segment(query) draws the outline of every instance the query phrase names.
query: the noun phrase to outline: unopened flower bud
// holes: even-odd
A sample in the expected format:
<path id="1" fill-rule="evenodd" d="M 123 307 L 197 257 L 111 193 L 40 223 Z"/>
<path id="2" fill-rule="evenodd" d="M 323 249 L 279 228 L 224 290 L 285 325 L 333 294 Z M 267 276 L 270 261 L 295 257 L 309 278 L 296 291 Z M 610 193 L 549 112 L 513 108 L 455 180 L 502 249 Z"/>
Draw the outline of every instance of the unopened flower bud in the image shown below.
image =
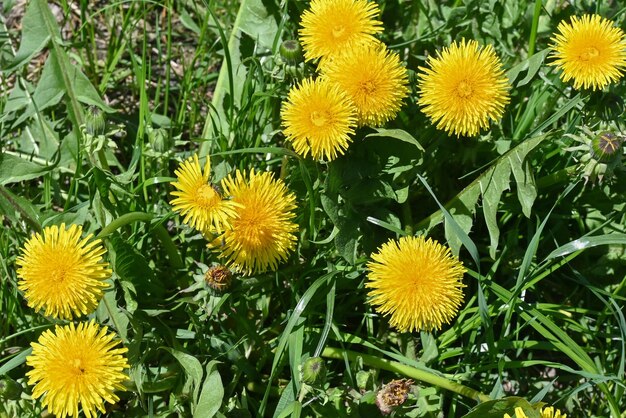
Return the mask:
<path id="1" fill-rule="evenodd" d="M 371 372 L 362 370 L 356 373 L 356 381 L 358 389 L 362 392 L 366 391 L 367 390 L 373 386 L 373 376 Z"/>
<path id="2" fill-rule="evenodd" d="M 86 114 L 85 120 L 85 124 L 86 132 L 91 135 L 96 136 L 104 134 L 106 126 L 106 121 L 104 113 L 101 109 L 96 106 L 90 106 Z"/>
<path id="3" fill-rule="evenodd" d="M 280 53 L 287 63 L 292 64 L 297 64 L 302 61 L 302 50 L 300 45 L 298 41 L 294 40 L 284 40 L 280 47 Z"/>
<path id="4" fill-rule="evenodd" d="M 167 130 L 163 128 L 158 128 L 154 129 L 150 128 L 147 132 L 150 144 L 153 150 L 158 153 L 164 154 L 171 150 L 174 146 L 174 141 L 170 134 Z"/>
<path id="5" fill-rule="evenodd" d="M 395 407 L 402 405 L 407 400 L 410 390 L 410 386 L 415 382 L 410 379 L 401 379 L 399 380 L 393 380 L 381 388 L 378 393 L 376 399 L 376 403 L 382 415 L 390 415 Z"/>
<path id="6" fill-rule="evenodd" d="M 304 363 L 302 367 L 302 381 L 307 384 L 314 385 L 323 382 L 326 376 L 326 369 L 324 361 L 321 357 L 312 357 L 307 359 Z"/>
<path id="7" fill-rule="evenodd" d="M 591 152 L 594 159 L 599 162 L 606 163 L 610 163 L 622 153 L 622 145 L 624 142 L 624 138 L 620 135 L 605 130 L 593 138 L 591 142 Z"/>
<path id="8" fill-rule="evenodd" d="M 19 399 L 22 392 L 22 387 L 19 383 L 7 376 L 4 376 L 0 381 L 0 399 L 13 400 Z"/>

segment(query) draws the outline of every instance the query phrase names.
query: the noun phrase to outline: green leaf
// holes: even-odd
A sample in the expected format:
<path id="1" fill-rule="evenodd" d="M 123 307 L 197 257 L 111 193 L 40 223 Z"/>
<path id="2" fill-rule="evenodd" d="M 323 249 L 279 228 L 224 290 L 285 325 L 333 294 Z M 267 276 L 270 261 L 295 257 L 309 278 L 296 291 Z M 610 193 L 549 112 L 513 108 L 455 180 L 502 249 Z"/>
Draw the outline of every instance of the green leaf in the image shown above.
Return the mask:
<path id="1" fill-rule="evenodd" d="M 221 377 L 216 367 L 218 363 L 217 361 L 211 361 L 206 367 L 206 372 L 207 376 L 205 380 L 193 413 L 193 418 L 210 418 L 214 416 L 221 406 L 224 394 L 224 389 Z"/>
<path id="2" fill-rule="evenodd" d="M 161 348 L 172 354 L 183 368 L 187 377 L 190 381 L 193 392 L 193 400 L 198 399 L 198 395 L 204 372 L 201 363 L 194 356 L 172 348 L 166 347 Z"/>
<path id="3" fill-rule="evenodd" d="M 12 193 L 7 189 L 0 185 L 0 213 L 4 215 L 15 223 L 18 222 L 18 215 L 29 224 L 29 226 L 37 231 L 41 231 L 41 224 L 39 218 L 39 211 L 33 206 L 31 202 L 19 196 Z"/>
<path id="4" fill-rule="evenodd" d="M 425 179 L 418 174 L 417 176 L 427 190 L 431 195 L 439 207 L 446 220 L 446 226 L 449 226 L 451 231 L 457 239 L 459 239 L 463 245 L 468 251 L 477 267 L 478 269 L 480 266 L 480 257 L 475 243 L 469 238 L 468 234 L 464 232 L 452 216 L 439 201 Z M 446 236 L 448 232 L 446 228 Z"/>
<path id="5" fill-rule="evenodd" d="M 357 221 L 352 217 L 342 217 L 336 225 L 339 231 L 335 238 L 335 246 L 340 255 L 350 264 L 354 264 L 356 259 L 356 253 L 357 241 L 361 235 L 358 227 L 359 225 Z"/>
<path id="6" fill-rule="evenodd" d="M 597 246 L 604 245 L 619 244 L 626 245 L 626 234 L 614 233 L 616 234 L 610 234 L 599 236 L 583 237 L 568 243 L 559 247 L 553 251 L 546 257 L 546 261 L 558 257 L 565 256 L 574 252 Z"/>
<path id="7" fill-rule="evenodd" d="M 318 278 L 304 293 L 296 305 L 282 333 L 277 347 L 275 352 L 270 375 L 265 393 L 259 409 L 260 415 L 264 414 L 268 399 L 272 382 L 278 370 L 278 365 L 281 357 L 286 347 L 290 335 L 305 309 L 319 288 L 324 284 L 330 281 L 340 271 L 332 271 Z"/>
<path id="8" fill-rule="evenodd" d="M 24 363 L 26 359 L 32 352 L 32 348 L 27 348 L 0 366 L 0 376 L 1 376 L 18 367 Z"/>
<path id="9" fill-rule="evenodd" d="M 377 137 L 390 138 L 394 138 L 413 145 L 419 149 L 420 151 L 424 152 L 425 150 L 419 142 L 412 135 L 405 131 L 400 129 L 393 129 L 375 128 L 376 133 L 369 134 L 364 137 L 367 138 L 373 138 Z"/>
<path id="10" fill-rule="evenodd" d="M 50 13 L 47 2 L 34 1 L 29 2 L 29 3 L 21 23 L 22 28 L 22 34 L 20 46 L 12 62 L 2 71 L 9 71 L 28 62 L 47 45 L 52 36 L 60 37 L 58 30 L 52 34 L 47 30 L 44 18 L 44 13 Z"/>
<path id="11" fill-rule="evenodd" d="M 24 112 L 17 120 L 14 124 L 18 124 L 33 116 L 37 113 L 50 107 L 57 105 L 65 95 L 74 93 L 76 100 L 85 104 L 96 106 L 108 112 L 115 111 L 103 102 L 95 88 L 84 74 L 73 64 L 72 64 L 64 51 L 52 49 L 46 61 L 39 81 L 32 96 L 33 100 Z M 66 83 L 71 83 L 70 89 Z"/>
<path id="12" fill-rule="evenodd" d="M 239 9 L 237 16 L 229 37 L 227 38 L 217 17 L 209 5 L 209 10 L 213 22 L 218 28 L 225 58 L 220 71 L 213 94 L 212 106 L 216 114 L 209 114 L 205 122 L 202 137 L 207 138 L 213 137 L 213 133 L 220 133 L 226 137 L 229 136 L 229 122 L 227 112 L 231 106 L 235 109 L 239 107 L 247 76 L 248 71 L 243 62 L 245 58 L 241 51 L 242 32 L 246 34 L 255 41 L 260 49 L 272 49 L 278 28 L 275 18 L 266 9 L 262 0 L 242 0 Z M 200 149 L 200 156 L 209 154 L 211 142 L 204 142 Z M 231 103 L 224 103 L 231 100 Z"/>
<path id="13" fill-rule="evenodd" d="M 526 159 L 527 155 L 541 143 L 547 136 L 541 135 L 526 140 L 500 157 L 483 173 L 445 205 L 451 216 L 465 234 L 469 233 L 473 224 L 473 217 L 479 197 L 482 196 L 483 208 L 483 213 L 490 235 L 490 257 L 495 258 L 499 237 L 499 228 L 497 222 L 497 211 L 502 193 L 509 188 L 511 172 L 515 178 L 520 202 L 525 215 L 528 217 L 537 194 L 533 175 Z M 418 229 L 429 229 L 445 220 L 444 214 L 440 209 L 418 225 Z M 460 246 L 459 235 L 448 224 L 446 219 L 445 230 L 446 238 L 452 249 L 457 253 Z"/>
<path id="14" fill-rule="evenodd" d="M 526 77 L 518 82 L 517 87 L 523 86 L 529 83 L 537 73 L 542 66 L 546 58 L 550 51 L 549 48 L 547 48 L 541 51 L 540 51 L 528 58 L 527 62 L 528 66 L 528 69 Z"/>
<path id="15" fill-rule="evenodd" d="M 108 238 L 115 255 L 114 269 L 116 274 L 120 277 L 121 281 L 131 283 L 135 289 L 140 289 L 141 294 L 139 299 L 139 303 L 154 299 L 159 300 L 163 297 L 164 289 L 156 279 L 153 271 L 145 257 L 117 234 L 115 234 Z"/>
<path id="16" fill-rule="evenodd" d="M 522 409 L 528 418 L 540 418 L 539 412 L 525 399 L 518 397 L 508 397 L 500 399 L 484 402 L 474 408 L 467 414 L 461 418 L 503 418 L 504 414 L 508 414 L 512 417 L 515 417 L 515 409 L 519 407 Z"/>
<path id="17" fill-rule="evenodd" d="M 509 189 L 509 180 L 511 172 L 510 164 L 505 163 L 503 164 L 496 164 L 480 182 L 482 194 L 483 213 L 490 237 L 490 256 L 494 259 L 499 237 L 499 230 L 497 222 L 497 211 L 503 191 Z"/>
<path id="18" fill-rule="evenodd" d="M 13 155 L 2 153 L 0 156 L 0 185 L 5 185 L 11 183 L 33 179 L 39 177 L 52 170 L 56 165 L 43 166 Z"/>

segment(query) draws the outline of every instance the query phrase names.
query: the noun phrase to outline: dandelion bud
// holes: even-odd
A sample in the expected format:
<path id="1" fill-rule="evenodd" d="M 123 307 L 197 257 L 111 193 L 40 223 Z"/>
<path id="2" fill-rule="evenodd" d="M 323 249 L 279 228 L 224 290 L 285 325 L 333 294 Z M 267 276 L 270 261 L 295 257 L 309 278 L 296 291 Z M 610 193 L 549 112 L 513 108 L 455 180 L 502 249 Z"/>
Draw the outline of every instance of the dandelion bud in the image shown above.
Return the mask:
<path id="1" fill-rule="evenodd" d="M 371 372 L 362 370 L 356 373 L 356 381 L 358 389 L 362 392 L 366 391 L 369 387 L 370 389 L 373 384 L 373 376 Z"/>
<path id="2" fill-rule="evenodd" d="M 95 106 L 90 106 L 87 112 L 85 119 L 85 125 L 86 131 L 89 135 L 96 136 L 104 134 L 106 126 L 106 122 L 104 112 L 99 108 Z"/>
<path id="3" fill-rule="evenodd" d="M 591 142 L 591 152 L 594 159 L 599 162 L 606 163 L 612 162 L 617 157 L 621 154 L 621 150 L 624 139 L 623 137 L 614 133 L 605 130 L 593 138 Z"/>
<path id="4" fill-rule="evenodd" d="M 15 400 L 19 399 L 22 392 L 22 387 L 19 383 L 7 376 L 0 380 L 0 398 L 7 400 Z"/>
<path id="5" fill-rule="evenodd" d="M 313 385 L 321 383 L 325 379 L 326 373 L 326 369 L 325 364 L 323 359 L 319 357 L 311 357 L 306 360 L 302 367 L 302 381 L 308 384 Z"/>
<path id="6" fill-rule="evenodd" d="M 297 64 L 302 61 L 302 50 L 300 45 L 298 41 L 294 40 L 285 40 L 280 47 L 280 53 L 287 63 L 292 64 Z"/>
<path id="7" fill-rule="evenodd" d="M 392 413 L 394 408 L 403 404 L 407 400 L 410 390 L 410 386 L 415 382 L 410 379 L 401 379 L 399 380 L 393 380 L 381 388 L 376 397 L 376 403 L 382 415 L 388 415 Z"/>
<path id="8" fill-rule="evenodd" d="M 174 140 L 166 129 L 162 128 L 148 129 L 147 131 L 149 142 L 151 146 L 154 151 L 160 154 L 164 154 L 171 150 L 174 146 Z"/>
<path id="9" fill-rule="evenodd" d="M 221 265 L 210 268 L 206 273 L 204 277 L 205 281 L 210 288 L 220 293 L 226 291 L 230 286 L 232 278 L 232 274 L 230 270 L 226 267 Z"/>

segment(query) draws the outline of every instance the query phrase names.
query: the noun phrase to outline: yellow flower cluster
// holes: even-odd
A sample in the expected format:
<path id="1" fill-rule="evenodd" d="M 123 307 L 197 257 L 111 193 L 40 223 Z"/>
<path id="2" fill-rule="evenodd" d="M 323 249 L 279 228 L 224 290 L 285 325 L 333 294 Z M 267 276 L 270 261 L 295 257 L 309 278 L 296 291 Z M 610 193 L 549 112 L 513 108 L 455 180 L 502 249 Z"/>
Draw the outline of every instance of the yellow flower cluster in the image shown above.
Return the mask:
<path id="1" fill-rule="evenodd" d="M 380 11 L 376 3 L 365 0 L 313 0 L 301 19 L 300 37 L 306 61 L 319 60 L 320 78 L 306 80 L 291 90 L 281 111 L 285 136 L 293 143 L 295 151 L 306 157 L 310 153 L 313 158 L 331 160 L 344 153 L 357 126 L 377 127 L 394 118 L 408 93 L 406 70 L 400 63 L 398 55 L 390 52 L 375 36 L 382 31 L 382 23 L 376 19 Z M 452 43 L 433 56 L 428 56 L 425 67 L 419 67 L 418 81 L 419 97 L 417 101 L 423 112 L 437 128 L 457 136 L 474 136 L 502 118 L 509 99 L 510 83 L 492 45 L 480 46 L 477 41 L 461 39 Z M 580 18 L 573 16 L 570 23 L 561 22 L 551 45 L 554 61 L 550 64 L 562 70 L 561 78 L 565 81 L 574 80 L 574 88 L 601 89 L 620 78 L 626 66 L 626 42 L 623 31 L 608 20 L 597 15 L 585 15 Z M 339 91 L 326 84 L 338 85 Z"/>
<path id="2" fill-rule="evenodd" d="M 313 158 L 330 161 L 343 154 L 348 147 L 356 128 L 362 126 L 378 127 L 395 118 L 409 92 L 407 70 L 402 66 L 398 54 L 392 52 L 374 36 L 382 31 L 382 23 L 377 19 L 380 11 L 376 3 L 365 0 L 313 0 L 301 19 L 300 38 L 307 61 L 318 60 L 318 77 L 306 79 L 291 89 L 281 109 L 283 131 L 297 153 L 305 157 L 310 154 Z"/>
<path id="3" fill-rule="evenodd" d="M 38 343 L 31 343 L 32 353 L 26 359 L 26 364 L 33 368 L 27 373 L 29 385 L 34 385 L 32 398 L 42 398 L 42 405 L 57 417 L 78 416 L 80 409 L 88 418 L 97 416 L 97 411 L 105 412 L 104 402 L 115 403 L 120 399 L 113 392 L 124 389 L 121 383 L 128 379 L 124 371 L 129 367 L 125 354 L 128 348 L 116 348 L 118 343 L 113 333 L 108 333 L 107 327 L 101 327 L 93 321 L 54 327 L 54 331 L 47 330 L 39 338 Z M 102 259 L 106 252 L 99 239 L 94 239 L 91 234 L 82 239 L 82 226 L 61 224 L 44 228 L 41 234 L 37 232 L 25 243 L 17 260 L 18 289 L 22 290 L 29 306 L 53 318 L 70 319 L 93 313 L 109 284 L 105 282 L 112 274 L 107 262 Z"/>
<path id="4" fill-rule="evenodd" d="M 558 410 L 557 410 L 552 407 L 548 407 L 546 408 L 542 408 L 540 411 L 541 418 L 567 418 L 567 414 L 563 414 Z M 505 412 L 503 418 L 528 418 L 524 411 L 520 406 L 515 409 L 515 416 L 513 417 Z"/>
<path id="5" fill-rule="evenodd" d="M 210 247 L 219 251 L 219 257 L 225 260 L 227 266 L 238 272 L 248 275 L 278 269 L 278 263 L 286 260 L 295 246 L 297 225 L 294 221 L 295 195 L 289 191 L 282 180 L 273 178 L 272 174 L 268 172 L 259 173 L 252 170 L 248 173 L 243 173 L 238 170 L 221 181 L 221 190 L 210 181 L 211 171 L 210 161 L 208 156 L 202 171 L 197 154 L 182 163 L 176 171 L 177 180 L 171 184 L 178 190 L 171 192 L 175 198 L 171 202 L 174 211 L 184 216 L 183 222 L 196 229 L 210 239 Z"/>

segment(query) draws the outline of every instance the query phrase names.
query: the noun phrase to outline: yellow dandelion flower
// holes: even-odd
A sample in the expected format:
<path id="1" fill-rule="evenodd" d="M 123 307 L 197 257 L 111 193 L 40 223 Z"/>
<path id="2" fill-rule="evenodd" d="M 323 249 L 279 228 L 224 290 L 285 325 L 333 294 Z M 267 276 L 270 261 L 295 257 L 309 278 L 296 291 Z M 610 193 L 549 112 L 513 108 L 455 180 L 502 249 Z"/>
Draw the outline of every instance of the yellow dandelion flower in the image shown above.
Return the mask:
<path id="1" fill-rule="evenodd" d="M 543 408 L 540 412 L 542 418 L 567 418 L 567 414 L 563 414 L 558 410 L 556 410 L 552 407 Z M 527 416 L 521 407 L 516 407 L 515 412 L 515 417 L 511 417 L 510 415 L 505 413 L 503 418 L 528 418 Z"/>
<path id="2" fill-rule="evenodd" d="M 450 249 L 433 240 L 419 237 L 403 237 L 398 240 L 390 240 L 371 256 L 372 260 L 368 264 L 368 281 L 365 286 L 371 289 L 368 295 L 370 299 L 369 303 L 375 306 L 377 311 L 384 315 L 390 314 L 390 324 L 401 332 L 438 329 L 445 323 L 449 323 L 456 314 L 463 299 L 463 289 L 462 276 L 466 270 L 457 257 L 451 255 Z"/>
<path id="3" fill-rule="evenodd" d="M 170 203 L 173 207 L 173 211 L 178 212 L 185 217 L 182 222 L 202 232 L 213 230 L 219 232 L 234 214 L 234 207 L 233 203 L 223 198 L 210 181 L 211 169 L 210 160 L 208 156 L 203 171 L 200 167 L 198 156 L 194 155 L 182 163 L 176 171 L 177 181 L 172 184 L 177 190 L 170 193 L 175 197 Z"/>
<path id="4" fill-rule="evenodd" d="M 104 401 L 114 404 L 120 399 L 113 392 L 124 389 L 121 383 L 128 379 L 123 370 L 129 368 L 127 360 L 123 355 L 128 348 L 114 348 L 118 344 L 113 333 L 107 333 L 107 327 L 99 327 L 93 320 L 88 323 L 79 323 L 77 327 L 72 323 L 66 326 L 56 326 L 54 333 L 50 330 L 44 331 L 37 343 L 31 343 L 32 353 L 26 360 L 27 365 L 33 368 L 27 374 L 29 385 L 34 385 L 32 397 L 36 399 L 43 396 L 42 405 L 55 415 L 61 418 L 68 416 L 78 417 L 80 406 L 87 418 L 97 417 L 96 409 L 104 413 Z"/>
<path id="5" fill-rule="evenodd" d="M 239 171 L 223 180 L 222 185 L 225 195 L 232 196 L 233 201 L 239 204 L 236 210 L 236 215 L 222 235 L 222 257 L 228 260 L 227 264 L 232 266 L 237 271 L 248 275 L 257 272 L 264 272 L 268 270 L 276 270 L 279 262 L 286 260 L 289 254 L 295 246 L 296 238 L 294 234 L 298 227 L 292 220 L 295 216 L 293 211 L 296 207 L 294 194 L 289 191 L 282 180 L 274 180 L 270 172 L 256 173 L 253 169 L 247 177 Z"/>
<path id="6" fill-rule="evenodd" d="M 503 418 L 528 418 L 527 416 L 521 407 L 516 407 L 515 410 L 515 417 L 511 417 L 508 413 L 505 413 Z"/>
<path id="7" fill-rule="evenodd" d="M 497 121 L 503 116 L 505 106 L 509 101 L 509 81 L 503 70 L 501 62 L 496 55 L 492 46 L 480 47 L 477 41 L 463 39 L 460 43 L 453 42 L 449 47 L 438 53 L 436 58 L 429 57 L 427 61 L 429 68 L 419 67 L 420 72 L 418 83 L 420 90 L 418 103 L 424 112 L 438 128 L 458 136 L 473 136 L 478 134 L 481 129 L 489 127 L 489 120 Z"/>
<path id="8" fill-rule="evenodd" d="M 554 43 L 551 47 L 555 60 L 549 64 L 555 66 L 562 70 L 561 79 L 566 82 L 573 78 L 575 89 L 585 88 L 600 89 L 620 79 L 626 66 L 626 42 L 624 38 L 624 32 L 618 27 L 614 26 L 613 22 L 598 15 L 584 15 L 580 18 L 575 16 L 571 16 L 571 23 L 561 21 L 558 26 L 558 33 L 551 39 Z"/>
<path id="9" fill-rule="evenodd" d="M 398 54 L 391 52 L 382 43 L 372 47 L 365 47 L 348 50 L 321 66 L 322 75 L 330 81 L 337 84 L 354 104 L 357 110 L 357 122 L 360 126 L 367 125 L 374 127 L 379 126 L 396 117 L 402 105 L 402 101 L 409 94 L 407 70 L 401 64 Z"/>
<path id="10" fill-rule="evenodd" d="M 28 305 L 37 311 L 44 311 L 44 315 L 65 319 L 70 319 L 91 313 L 95 310 L 103 294 L 103 290 L 109 286 L 105 281 L 112 275 L 107 263 L 101 258 L 106 252 L 99 239 L 92 240 L 93 235 L 89 234 L 85 239 L 81 238 L 82 226 L 72 225 L 68 228 L 63 224 L 59 226 L 44 227 L 43 234 L 36 233 L 25 243 L 17 260 L 18 288 L 23 291 Z"/>
<path id="11" fill-rule="evenodd" d="M 339 52 L 349 50 L 359 46 L 377 42 L 373 35 L 382 32 L 382 22 L 376 19 L 380 12 L 377 3 L 361 0 L 313 0 L 310 4 L 310 9 L 304 11 L 301 17 L 301 28 L 299 32 L 306 60 L 311 60 L 324 57 L 331 57 Z"/>
<path id="12" fill-rule="evenodd" d="M 284 102 L 281 111 L 282 123 L 285 135 L 293 144 L 295 151 L 305 157 L 309 152 L 314 159 L 321 159 L 334 160 L 337 156 L 343 154 L 351 141 L 350 134 L 354 134 L 354 128 L 356 121 L 354 107 L 337 85 L 319 80 L 306 79 L 298 86 L 291 89 L 286 102 Z"/>
<path id="13" fill-rule="evenodd" d="M 567 415 L 560 412 L 560 410 L 557 410 L 553 407 L 546 407 L 548 408 L 543 408 L 541 411 L 541 418 L 567 418 Z"/>

